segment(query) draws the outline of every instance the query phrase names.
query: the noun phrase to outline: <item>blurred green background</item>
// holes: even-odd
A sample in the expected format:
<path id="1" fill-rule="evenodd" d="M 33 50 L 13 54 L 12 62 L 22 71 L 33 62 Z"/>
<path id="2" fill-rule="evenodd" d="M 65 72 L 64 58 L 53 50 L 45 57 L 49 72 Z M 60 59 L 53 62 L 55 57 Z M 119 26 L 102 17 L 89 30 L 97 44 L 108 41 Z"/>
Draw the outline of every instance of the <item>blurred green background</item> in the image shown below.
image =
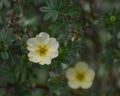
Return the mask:
<path id="1" fill-rule="evenodd" d="M 0 0 L 0 96 L 120 96 L 120 10 L 120 0 Z M 28 52 L 26 48 L 26 41 L 31 37 L 32 37 L 41 32 L 46 32 L 52 37 L 56 38 L 60 44 L 59 51 L 59 56 L 52 60 L 52 64 L 43 66 L 38 64 L 35 64 L 29 61 L 27 56 Z M 71 66 L 75 65 L 79 61 L 84 61 L 88 63 L 95 71 L 96 75 L 93 85 L 90 89 L 83 90 L 83 89 L 74 90 L 68 87 L 66 78 L 64 77 L 65 68 Z"/>

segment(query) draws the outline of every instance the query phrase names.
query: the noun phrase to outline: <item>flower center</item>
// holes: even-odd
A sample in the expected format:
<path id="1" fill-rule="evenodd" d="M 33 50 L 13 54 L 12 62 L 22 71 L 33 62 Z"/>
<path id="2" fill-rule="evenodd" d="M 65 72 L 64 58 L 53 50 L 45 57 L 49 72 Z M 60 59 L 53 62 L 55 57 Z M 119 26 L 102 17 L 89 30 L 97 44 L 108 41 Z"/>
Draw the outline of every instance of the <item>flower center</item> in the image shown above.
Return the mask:
<path id="1" fill-rule="evenodd" d="M 37 53 L 41 56 L 46 56 L 48 51 L 48 47 L 45 45 L 40 46 L 42 45 L 40 45 L 37 51 Z"/>
<path id="2" fill-rule="evenodd" d="M 85 72 L 77 72 L 76 77 L 77 80 L 81 82 L 85 80 Z"/>

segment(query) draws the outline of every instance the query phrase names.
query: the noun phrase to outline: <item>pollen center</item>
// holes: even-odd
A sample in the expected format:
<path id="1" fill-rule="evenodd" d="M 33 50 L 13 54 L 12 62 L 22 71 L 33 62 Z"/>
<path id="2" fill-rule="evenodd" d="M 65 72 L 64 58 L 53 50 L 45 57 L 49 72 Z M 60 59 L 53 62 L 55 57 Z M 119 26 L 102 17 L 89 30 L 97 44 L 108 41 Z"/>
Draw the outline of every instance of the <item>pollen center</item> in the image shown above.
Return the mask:
<path id="1" fill-rule="evenodd" d="M 77 72 L 76 77 L 77 80 L 81 82 L 85 80 L 85 72 Z"/>
<path id="2" fill-rule="evenodd" d="M 42 46 L 40 45 L 37 51 L 37 53 L 41 56 L 46 56 L 48 51 L 48 47 L 45 45 Z"/>

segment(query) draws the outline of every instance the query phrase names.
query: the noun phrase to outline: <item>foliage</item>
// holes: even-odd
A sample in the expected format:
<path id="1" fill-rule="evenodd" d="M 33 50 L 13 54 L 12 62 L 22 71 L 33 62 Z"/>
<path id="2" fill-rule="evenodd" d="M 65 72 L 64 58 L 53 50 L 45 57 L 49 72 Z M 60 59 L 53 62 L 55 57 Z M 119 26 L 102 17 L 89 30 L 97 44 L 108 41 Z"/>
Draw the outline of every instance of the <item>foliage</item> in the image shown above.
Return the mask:
<path id="1" fill-rule="evenodd" d="M 119 96 L 120 92 L 120 77 L 119 79 L 120 71 L 120 41 L 120 23 L 119 0 L 0 0 L 0 96 Z M 50 65 L 43 65 L 33 63 L 28 60 L 28 54 L 26 41 L 30 38 L 35 36 L 41 32 L 46 32 L 52 37 L 56 38 L 60 45 L 59 50 L 59 55 L 57 58 L 53 59 Z M 91 88 L 85 90 L 80 88 L 76 90 L 69 88 L 65 75 L 64 75 L 67 68 L 75 65 L 78 61 L 84 61 L 88 63 L 90 67 L 94 68 L 96 74 L 95 79 Z"/>

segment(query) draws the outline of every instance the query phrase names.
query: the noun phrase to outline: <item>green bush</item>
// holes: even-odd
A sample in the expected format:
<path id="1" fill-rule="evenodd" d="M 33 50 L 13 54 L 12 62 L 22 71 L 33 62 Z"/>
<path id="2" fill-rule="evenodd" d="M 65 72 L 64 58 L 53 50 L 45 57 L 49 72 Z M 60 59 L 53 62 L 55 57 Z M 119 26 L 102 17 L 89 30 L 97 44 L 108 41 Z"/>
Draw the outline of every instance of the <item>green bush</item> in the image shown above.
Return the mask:
<path id="1" fill-rule="evenodd" d="M 0 0 L 0 96 L 119 96 L 120 94 L 120 58 L 120 23 L 119 0 Z M 52 59 L 50 65 L 44 64 L 42 65 L 38 63 L 30 62 L 28 54 L 29 54 L 27 41 L 31 38 L 35 38 L 40 32 L 46 32 L 49 36 L 54 38 L 58 41 L 59 45 L 58 52 L 58 56 Z M 86 89 L 81 87 L 76 89 L 70 87 L 66 75 L 66 70 L 75 66 L 77 62 L 81 61 L 86 62 L 95 72 L 95 77 L 90 88 Z"/>

